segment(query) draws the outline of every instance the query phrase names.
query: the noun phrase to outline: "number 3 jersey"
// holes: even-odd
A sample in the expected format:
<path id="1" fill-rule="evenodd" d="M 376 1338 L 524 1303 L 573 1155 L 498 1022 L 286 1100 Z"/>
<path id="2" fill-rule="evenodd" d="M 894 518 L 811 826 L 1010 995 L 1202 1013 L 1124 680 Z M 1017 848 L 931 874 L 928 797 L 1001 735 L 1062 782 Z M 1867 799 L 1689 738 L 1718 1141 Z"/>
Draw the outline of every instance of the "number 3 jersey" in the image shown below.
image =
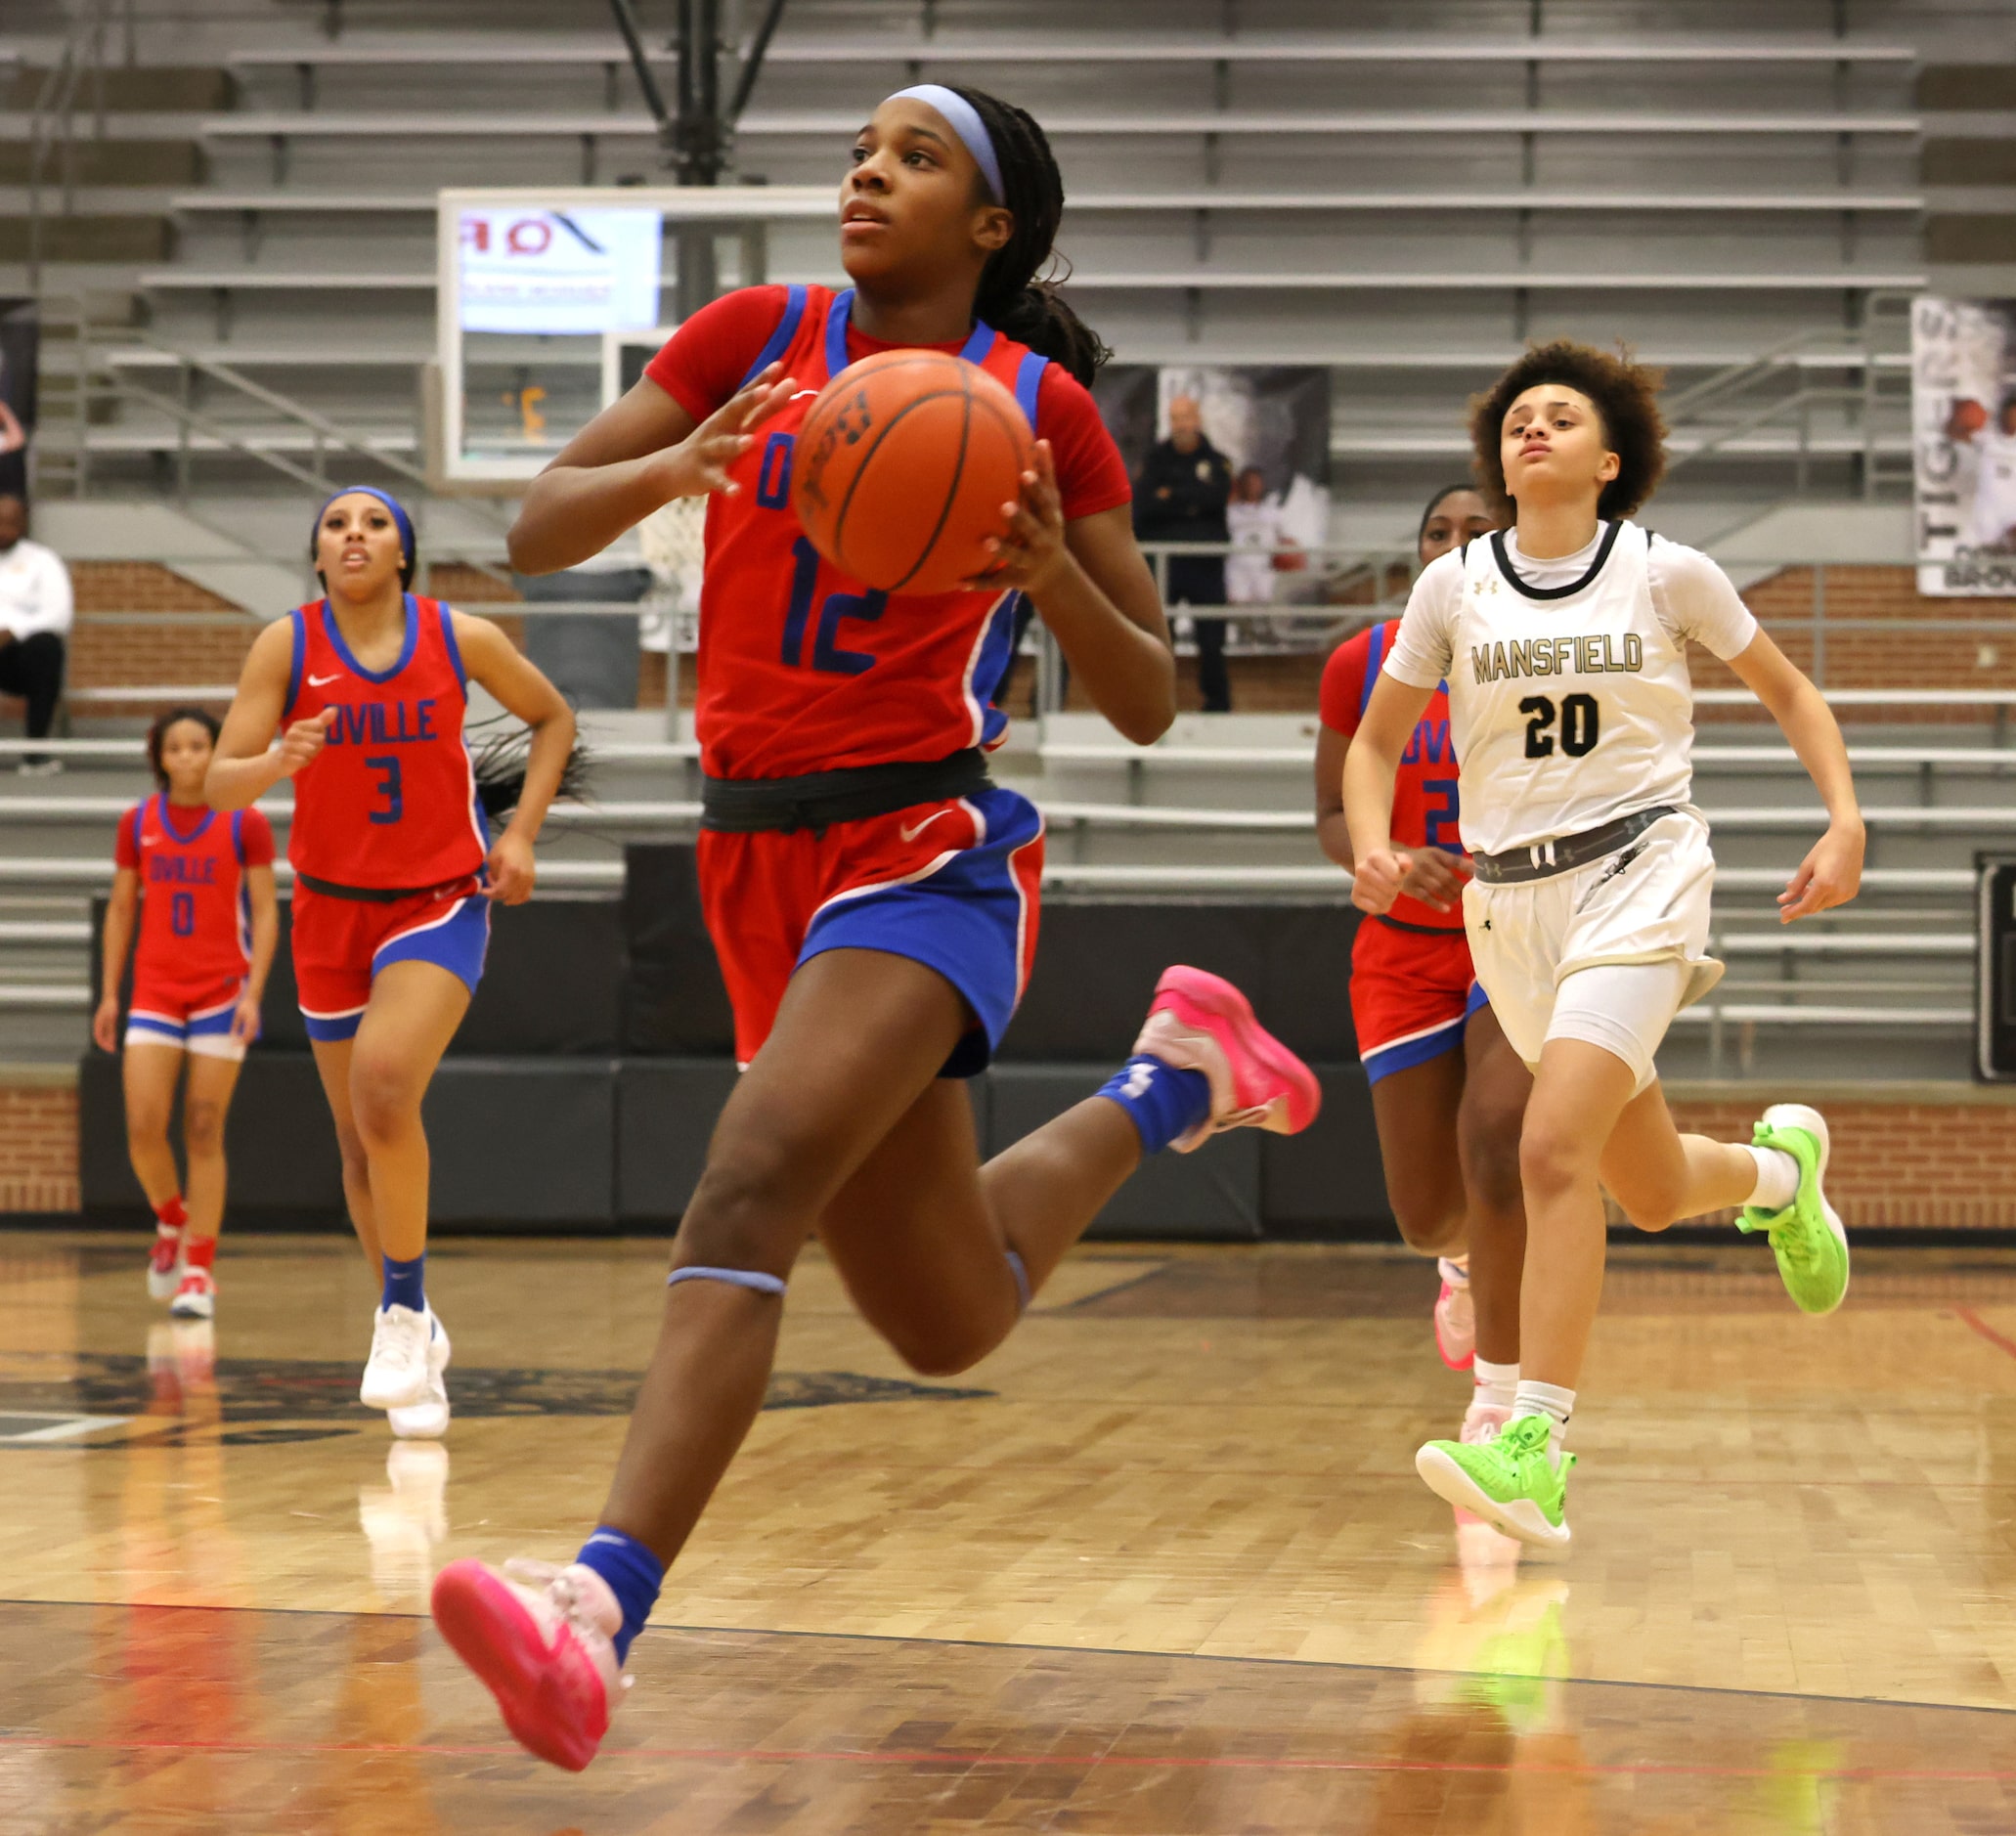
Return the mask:
<path id="1" fill-rule="evenodd" d="M 371 672 L 352 656 L 327 599 L 294 610 L 292 661 L 283 726 L 334 710 L 324 750 L 294 777 L 295 801 L 287 856 L 297 872 L 333 884 L 376 891 L 431 889 L 474 875 L 488 856 L 487 828 L 477 800 L 473 766 L 463 735 L 467 679 L 447 606 L 433 599 L 405 595 L 406 631 L 401 654 L 386 671 Z"/>
<path id="2" fill-rule="evenodd" d="M 1514 537 L 1499 531 L 1432 563 L 1420 577 L 1383 668 L 1398 679 L 1424 689 L 1447 680 L 1454 747 L 1462 763 L 1461 837 L 1470 852 L 1494 853 L 1580 832 L 1647 808 L 1690 804 L 1693 701 L 1685 644 L 1692 638 L 1726 661 L 1746 648 L 1758 628 L 1719 566 L 1703 554 L 1620 521 L 1600 524 L 1592 543 L 1574 555 L 1538 561 L 1520 554 Z"/>

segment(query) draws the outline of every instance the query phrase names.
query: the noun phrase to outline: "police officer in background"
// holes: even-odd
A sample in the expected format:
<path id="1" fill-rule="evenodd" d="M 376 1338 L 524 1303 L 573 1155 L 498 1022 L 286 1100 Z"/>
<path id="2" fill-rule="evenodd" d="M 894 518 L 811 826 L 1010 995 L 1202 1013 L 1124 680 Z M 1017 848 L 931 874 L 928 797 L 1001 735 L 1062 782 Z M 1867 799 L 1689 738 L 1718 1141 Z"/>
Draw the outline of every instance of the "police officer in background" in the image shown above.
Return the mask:
<path id="1" fill-rule="evenodd" d="M 1176 396 L 1168 404 L 1169 436 L 1152 449 L 1135 487 L 1134 525 L 1137 538 L 1144 542 L 1229 543 L 1227 508 L 1233 486 L 1232 464 L 1204 435 L 1200 406 L 1192 396 Z M 1225 563 L 1222 555 L 1175 555 L 1167 558 L 1165 603 L 1172 608 L 1180 605 L 1219 607 L 1226 603 Z M 1226 625 L 1224 619 L 1195 618 L 1193 624 L 1199 655 L 1199 677 L 1205 712 L 1230 712 L 1231 696 L 1225 658 Z"/>

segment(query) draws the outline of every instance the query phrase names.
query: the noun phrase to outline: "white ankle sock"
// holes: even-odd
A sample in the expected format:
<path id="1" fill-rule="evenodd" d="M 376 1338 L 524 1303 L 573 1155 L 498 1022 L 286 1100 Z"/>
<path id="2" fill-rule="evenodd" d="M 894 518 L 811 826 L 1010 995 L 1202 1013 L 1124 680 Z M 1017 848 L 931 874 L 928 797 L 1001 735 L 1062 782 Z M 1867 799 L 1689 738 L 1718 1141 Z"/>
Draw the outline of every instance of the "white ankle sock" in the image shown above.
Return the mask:
<path id="1" fill-rule="evenodd" d="M 1469 1278 L 1467 1256 L 1457 1258 L 1439 1257 L 1437 1263 L 1438 1271 L 1442 1280 L 1459 1289 L 1468 1289 Z"/>
<path id="2" fill-rule="evenodd" d="M 1780 1210 L 1791 1203 L 1797 1193 L 1801 1168 L 1798 1160 L 1787 1151 L 1746 1145 L 1746 1150 L 1756 1160 L 1758 1175 L 1755 1187 L 1745 1203 L 1773 1211 Z"/>
<path id="3" fill-rule="evenodd" d="M 1515 1421 L 1529 1416 L 1544 1416 L 1550 1420 L 1549 1457 L 1552 1463 L 1558 1465 L 1567 1423 L 1572 1414 L 1576 1394 L 1574 1390 L 1521 1377 L 1517 1384 L 1512 1419 Z"/>
<path id="4" fill-rule="evenodd" d="M 1473 1402 L 1511 1410 L 1514 1406 L 1519 1380 L 1519 1365 L 1515 1363 L 1503 1365 L 1492 1364 L 1479 1356 L 1473 1360 L 1472 1371 L 1474 1382 Z"/>

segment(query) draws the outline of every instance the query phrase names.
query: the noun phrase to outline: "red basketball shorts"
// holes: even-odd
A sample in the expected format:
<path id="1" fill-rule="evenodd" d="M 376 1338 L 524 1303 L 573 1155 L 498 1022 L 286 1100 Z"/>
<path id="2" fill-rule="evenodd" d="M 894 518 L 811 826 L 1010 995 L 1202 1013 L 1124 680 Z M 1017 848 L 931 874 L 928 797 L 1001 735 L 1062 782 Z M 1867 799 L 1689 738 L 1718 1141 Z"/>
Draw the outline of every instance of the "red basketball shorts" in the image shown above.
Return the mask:
<path id="1" fill-rule="evenodd" d="M 1350 997 L 1361 1061 L 1370 1082 L 1460 1048 L 1469 1015 L 1488 1003 L 1475 979 L 1467 935 L 1460 929 L 1441 934 L 1403 928 L 1369 917 L 1360 924 L 1353 948 Z"/>
<path id="2" fill-rule="evenodd" d="M 927 804 L 824 829 L 735 833 L 702 830 L 697 849 L 703 909 L 734 1012 L 737 1059 L 747 1066 L 768 1037 L 790 978 L 801 964 L 828 950 L 856 947 L 908 957 L 941 973 L 964 998 L 977 1024 L 944 1067 L 944 1075 L 970 1077 L 986 1068 L 1012 1017 L 1032 967 L 1038 923 L 1044 834 L 1039 812 L 1018 793 L 994 787 L 966 798 Z"/>
<path id="3" fill-rule="evenodd" d="M 241 973 L 197 985 L 180 984 L 149 975 L 144 967 L 137 968 L 124 1040 L 127 1045 L 155 1044 L 177 1047 L 195 1055 L 242 1060 L 246 1043 L 232 1037 L 232 1022 L 246 980 Z"/>
<path id="4" fill-rule="evenodd" d="M 291 949 L 299 1004 L 311 1041 L 331 1042 L 354 1038 L 369 1001 L 373 977 L 395 960 L 428 960 L 452 972 L 474 992 L 481 977 L 489 938 L 490 908 L 473 875 L 449 886 L 387 902 L 358 900 L 318 893 L 297 882 L 293 896 Z"/>

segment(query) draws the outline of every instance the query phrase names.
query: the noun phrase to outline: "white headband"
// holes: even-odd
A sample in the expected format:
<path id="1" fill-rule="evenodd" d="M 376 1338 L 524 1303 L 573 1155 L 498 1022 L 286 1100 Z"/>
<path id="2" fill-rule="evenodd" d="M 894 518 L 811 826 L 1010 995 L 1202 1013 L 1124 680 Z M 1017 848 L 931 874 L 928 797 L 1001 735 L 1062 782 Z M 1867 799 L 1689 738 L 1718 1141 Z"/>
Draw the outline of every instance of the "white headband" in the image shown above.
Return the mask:
<path id="1" fill-rule="evenodd" d="M 979 166 L 994 203 L 1005 204 L 1005 191 L 996 153 L 980 114 L 971 103 L 952 89 L 940 84 L 924 83 L 901 89 L 885 100 L 915 99 L 930 105 L 946 119 Z"/>

